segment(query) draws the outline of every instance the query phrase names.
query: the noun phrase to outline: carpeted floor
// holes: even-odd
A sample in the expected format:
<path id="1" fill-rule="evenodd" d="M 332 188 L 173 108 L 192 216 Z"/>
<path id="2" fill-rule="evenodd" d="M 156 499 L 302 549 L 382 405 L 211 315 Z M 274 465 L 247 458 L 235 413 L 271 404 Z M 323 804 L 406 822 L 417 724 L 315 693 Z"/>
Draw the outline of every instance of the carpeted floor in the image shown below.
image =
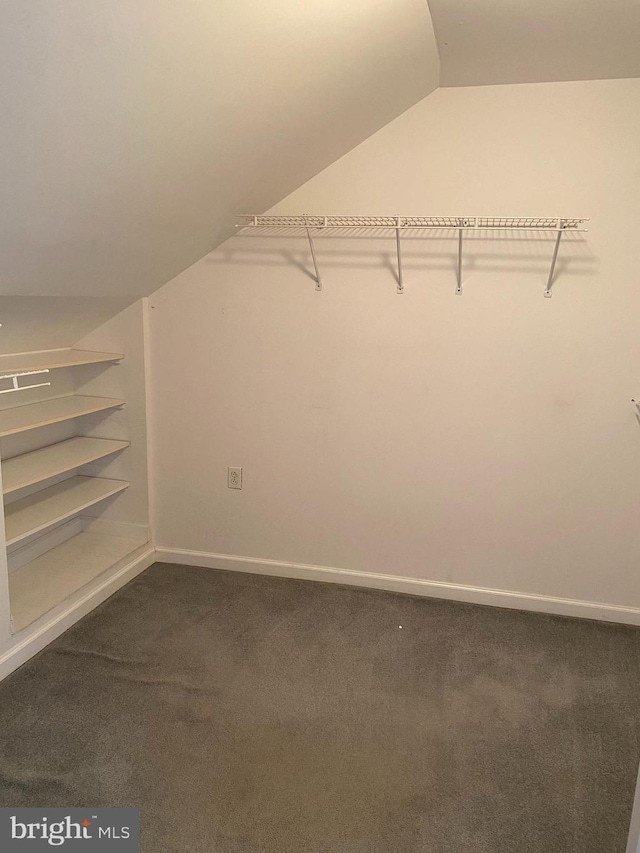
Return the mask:
<path id="1" fill-rule="evenodd" d="M 0 685 L 0 806 L 139 806 L 144 853 L 564 853 L 620 853 L 624 851 L 640 749 L 640 630 L 601 623 L 566 619 L 316 583 L 156 564 Z"/>

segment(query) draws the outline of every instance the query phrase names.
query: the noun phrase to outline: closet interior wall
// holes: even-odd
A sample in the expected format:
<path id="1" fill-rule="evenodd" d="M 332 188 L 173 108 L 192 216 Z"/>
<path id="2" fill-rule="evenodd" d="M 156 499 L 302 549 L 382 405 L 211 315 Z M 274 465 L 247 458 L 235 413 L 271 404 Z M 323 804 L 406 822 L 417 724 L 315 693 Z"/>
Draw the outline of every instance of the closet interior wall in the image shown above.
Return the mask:
<path id="1" fill-rule="evenodd" d="M 152 296 L 155 545 L 166 560 L 312 577 L 530 608 L 640 622 L 638 484 L 640 477 L 640 432 L 631 399 L 640 397 L 639 340 L 633 321 L 640 306 L 634 233 L 640 195 L 640 79 L 439 89 L 297 190 L 267 214 L 477 214 L 590 216 L 589 233 L 562 236 L 551 300 L 544 297 L 555 235 L 466 234 L 461 295 L 456 295 L 457 238 L 450 232 L 402 237 L 404 294 L 398 295 L 396 242 L 392 233 L 383 240 L 370 233 L 339 239 L 313 234 L 323 290 L 317 292 L 307 235 L 233 238 Z M 243 490 L 227 489 L 227 467 L 243 467 Z M 190 413 L 189 440 L 185 440 L 185 413 Z"/>

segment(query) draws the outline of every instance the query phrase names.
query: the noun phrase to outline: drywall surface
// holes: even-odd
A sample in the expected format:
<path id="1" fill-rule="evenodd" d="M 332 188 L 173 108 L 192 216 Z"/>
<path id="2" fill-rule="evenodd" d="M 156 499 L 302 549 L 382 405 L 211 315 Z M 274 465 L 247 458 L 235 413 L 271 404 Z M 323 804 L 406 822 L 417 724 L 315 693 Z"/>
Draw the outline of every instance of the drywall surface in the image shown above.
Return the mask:
<path id="1" fill-rule="evenodd" d="M 127 404 L 105 416 L 99 414 L 82 418 L 79 422 L 79 434 L 93 437 L 129 440 L 132 446 L 121 452 L 86 466 L 82 471 L 93 476 L 130 481 L 130 487 L 116 498 L 88 510 L 85 515 L 117 523 L 104 532 L 133 536 L 136 526 L 146 531 L 149 521 L 148 473 L 147 466 L 147 427 L 144 301 L 140 300 L 76 343 L 76 348 L 107 352 L 124 353 L 124 358 L 116 364 L 88 365 L 74 368 L 75 393 L 125 399 Z M 134 526 L 131 530 L 121 525 Z"/>
<path id="2" fill-rule="evenodd" d="M 553 248 L 553 235 L 488 240 L 472 234 L 465 242 L 464 295 L 455 296 L 456 238 L 448 232 L 404 241 L 405 294 L 396 295 L 394 239 L 320 240 L 316 242 L 324 289 L 316 293 L 305 238 L 236 237 L 157 292 L 151 300 L 153 466 L 156 480 L 156 544 L 166 547 L 305 563 L 640 608 L 637 564 L 640 551 L 640 429 L 629 398 L 640 395 L 640 358 L 637 218 L 640 208 L 640 80 L 439 89 L 280 203 L 277 212 L 591 216 L 589 234 L 564 238 L 552 299 L 542 298 Z M 227 466 L 243 466 L 243 490 L 226 489 Z"/>
<path id="3" fill-rule="evenodd" d="M 551 0 L 468 0 L 429 0 L 441 61 L 441 84 L 447 86 L 461 86 L 511 83 L 640 77 L 640 4 L 635 0 L 580 0 L 576 3 Z"/>
<path id="4" fill-rule="evenodd" d="M 0 323 L 0 351 L 66 346 L 144 294 L 154 291 L 233 233 L 233 215 L 247 208 L 264 210 L 438 86 L 439 62 L 429 11 L 425 0 L 326 0 L 318 5 L 282 0 L 277 5 L 251 0 L 240 2 L 129 0 L 5 0 L 0 7 L 0 74 L 4 82 L 0 98 L 3 119 L 0 164 L 3 203 L 0 212 Z"/>
<path id="5" fill-rule="evenodd" d="M 0 353 L 7 353 L 59 348 L 72 345 L 74 341 L 100 325 L 126 307 L 131 300 L 126 297 L 112 298 L 106 297 L 44 296 L 0 296 Z"/>

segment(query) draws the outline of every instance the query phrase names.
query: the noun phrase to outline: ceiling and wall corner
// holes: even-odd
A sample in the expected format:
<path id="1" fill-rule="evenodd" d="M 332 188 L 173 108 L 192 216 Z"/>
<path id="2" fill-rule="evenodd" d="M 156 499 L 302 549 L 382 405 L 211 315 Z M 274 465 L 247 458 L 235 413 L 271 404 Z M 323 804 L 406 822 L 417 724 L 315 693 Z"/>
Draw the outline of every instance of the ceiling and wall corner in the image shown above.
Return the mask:
<path id="1" fill-rule="evenodd" d="M 448 86 L 640 76 L 640 5 L 634 0 L 587 0 L 559 4 L 543 0 L 381 0 L 332 0 L 314 5 L 282 0 L 275 6 L 248 0 L 244 2 L 193 0 L 178 6 L 168 0 L 95 0 L 90 4 L 77 0 L 7 0 L 0 7 L 0 108 L 3 128 L 0 163 L 3 203 L 0 209 L 0 352 L 70 345 L 145 294 L 150 294 L 232 235 L 234 213 L 266 210 L 443 84 Z"/>
<path id="2" fill-rule="evenodd" d="M 640 77 L 640 3 L 636 0 L 534 0 L 428 0 L 440 52 L 442 86 L 464 86 Z"/>
<path id="3" fill-rule="evenodd" d="M 439 82 L 439 61 L 426 0 L 327 0 L 313 4 L 282 0 L 275 6 L 254 0 L 192 0 L 178 5 L 170 0 L 96 0 L 89 4 L 81 0 L 6 0 L 0 7 L 0 108 L 2 116 L 0 175 L 4 198 L 0 211 L 0 352 L 69 345 L 144 294 L 155 290 L 231 235 L 235 212 L 266 209 L 435 89 Z"/>

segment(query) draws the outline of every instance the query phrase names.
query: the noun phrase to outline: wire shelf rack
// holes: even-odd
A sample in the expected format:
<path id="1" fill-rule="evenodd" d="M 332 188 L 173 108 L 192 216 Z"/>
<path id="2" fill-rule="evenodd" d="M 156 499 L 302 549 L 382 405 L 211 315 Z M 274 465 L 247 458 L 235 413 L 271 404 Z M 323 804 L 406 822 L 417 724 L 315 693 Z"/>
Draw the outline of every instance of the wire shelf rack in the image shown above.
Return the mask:
<path id="1" fill-rule="evenodd" d="M 383 216 L 306 214 L 286 215 L 240 214 L 236 217 L 242 220 L 235 227 L 241 229 L 269 229 L 270 234 L 293 235 L 300 232 L 308 237 L 315 272 L 316 290 L 321 290 L 322 286 L 313 238 L 314 232 L 318 235 L 324 231 L 332 230 L 332 237 L 349 236 L 349 229 L 388 231 L 395 231 L 398 269 L 398 293 L 404 293 L 401 246 L 401 235 L 413 231 L 449 229 L 458 232 L 457 283 L 456 292 L 462 294 L 462 270 L 463 238 L 464 232 L 477 231 L 527 232 L 556 232 L 556 237 L 550 271 L 544 293 L 545 297 L 551 297 L 554 273 L 562 234 L 566 232 L 585 232 L 588 218 L 564 217 L 503 217 L 481 216 L 405 216 L 395 215 Z"/>

